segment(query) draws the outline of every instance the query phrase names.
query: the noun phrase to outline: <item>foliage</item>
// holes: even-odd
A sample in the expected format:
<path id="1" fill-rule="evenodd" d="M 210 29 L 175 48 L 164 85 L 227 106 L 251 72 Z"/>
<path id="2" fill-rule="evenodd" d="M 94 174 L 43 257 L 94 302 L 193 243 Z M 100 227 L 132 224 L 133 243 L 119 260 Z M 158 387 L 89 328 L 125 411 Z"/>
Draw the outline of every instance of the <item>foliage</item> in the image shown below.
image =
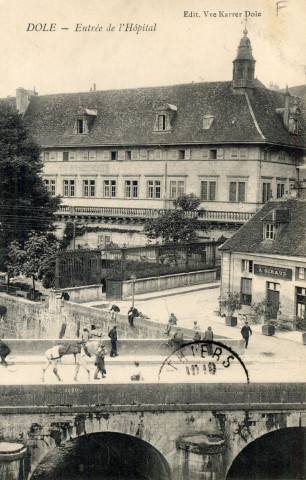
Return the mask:
<path id="1" fill-rule="evenodd" d="M 160 238 L 163 243 L 170 243 L 193 242 L 197 241 L 197 235 L 196 231 L 201 228 L 198 218 L 198 213 L 197 208 L 201 200 L 193 194 L 188 195 L 184 195 L 173 202 L 175 207 L 175 209 L 164 210 L 157 218 L 147 220 L 144 227 L 144 232 L 150 240 L 156 240 Z"/>
<path id="2" fill-rule="evenodd" d="M 181 196 L 177 199 L 173 201 L 175 208 L 179 208 L 185 212 L 195 212 L 198 208 L 201 202 L 200 198 L 199 197 L 192 193 L 190 194 L 186 194 Z"/>
<path id="3" fill-rule="evenodd" d="M 9 260 L 7 263 L 8 270 L 17 274 L 21 273 L 27 277 L 32 278 L 33 284 L 33 298 L 35 298 L 35 280 L 39 279 L 43 280 L 44 286 L 51 286 L 54 280 L 57 245 L 57 240 L 53 234 L 48 234 L 38 235 L 35 231 L 31 231 L 22 248 L 19 246 L 18 242 L 14 241 L 11 244 L 9 248 Z"/>
<path id="4" fill-rule="evenodd" d="M 260 302 L 251 304 L 252 309 L 257 317 L 260 318 L 264 318 L 265 321 L 270 319 L 273 315 L 275 310 L 275 306 L 270 303 L 267 299 L 265 299 Z M 281 305 L 279 305 L 279 310 L 281 307 Z"/>
<path id="5" fill-rule="evenodd" d="M 239 293 L 235 293 L 229 292 L 227 297 L 220 300 L 220 306 L 226 309 L 229 317 L 232 317 L 235 311 L 241 310 L 242 306 L 241 300 L 241 296 Z"/>
<path id="6" fill-rule="evenodd" d="M 57 209 L 60 202 L 59 197 L 52 197 L 45 186 L 41 174 L 43 164 L 40 159 L 40 151 L 38 146 L 28 134 L 21 115 L 6 102 L 0 102 L 0 232 L 0 257 L 3 265 L 7 256 L 7 250 L 12 241 L 17 240 L 22 247 L 33 229 L 37 234 L 53 230 L 54 213 Z"/>

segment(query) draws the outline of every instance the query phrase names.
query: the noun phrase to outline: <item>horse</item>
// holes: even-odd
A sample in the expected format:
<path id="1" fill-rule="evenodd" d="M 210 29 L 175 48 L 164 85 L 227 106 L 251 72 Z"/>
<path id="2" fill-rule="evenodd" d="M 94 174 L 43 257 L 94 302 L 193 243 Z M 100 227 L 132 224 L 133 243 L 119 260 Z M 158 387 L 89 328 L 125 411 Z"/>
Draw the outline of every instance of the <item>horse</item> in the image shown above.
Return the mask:
<path id="1" fill-rule="evenodd" d="M 42 373 L 42 382 L 44 382 L 45 374 L 46 370 L 52 365 L 53 367 L 53 371 L 58 380 L 58 381 L 62 381 L 61 377 L 59 376 L 57 368 L 61 360 L 61 358 L 67 355 L 74 355 L 76 368 L 74 378 L 75 382 L 79 380 L 77 378 L 80 367 L 82 367 L 87 371 L 88 377 L 88 382 L 90 379 L 90 371 L 87 365 L 88 357 L 98 354 L 98 349 L 102 342 L 100 341 L 90 341 L 86 342 L 72 342 L 68 344 L 59 344 L 52 347 L 45 351 L 45 355 L 47 360 Z"/>

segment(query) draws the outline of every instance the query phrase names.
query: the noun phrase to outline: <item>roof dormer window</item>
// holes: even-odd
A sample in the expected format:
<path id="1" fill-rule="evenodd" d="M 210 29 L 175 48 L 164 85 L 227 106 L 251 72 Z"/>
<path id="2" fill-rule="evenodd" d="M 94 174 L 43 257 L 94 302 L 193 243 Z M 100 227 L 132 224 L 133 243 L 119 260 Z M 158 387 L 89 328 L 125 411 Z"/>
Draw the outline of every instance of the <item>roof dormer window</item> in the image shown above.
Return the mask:
<path id="1" fill-rule="evenodd" d="M 214 117 L 211 115 L 204 115 L 203 117 L 203 121 L 202 128 L 206 130 L 210 129 L 211 126 L 214 120 Z"/>
<path id="2" fill-rule="evenodd" d="M 77 119 L 77 133 L 79 134 L 83 134 L 84 132 L 84 119 Z"/>
<path id="3" fill-rule="evenodd" d="M 81 135 L 88 134 L 91 126 L 94 120 L 97 115 L 97 110 L 87 109 L 83 107 L 79 107 L 78 111 L 76 115 L 73 132 L 75 134 L 79 134 Z"/>
<path id="4" fill-rule="evenodd" d="M 264 223 L 264 239 L 267 240 L 274 240 L 275 236 L 275 225 L 272 223 Z"/>
<path id="5" fill-rule="evenodd" d="M 166 103 L 163 100 L 159 102 L 155 103 L 153 107 L 155 111 L 156 115 L 155 123 L 153 127 L 153 131 L 158 132 L 170 132 L 172 129 L 172 125 L 174 118 L 175 114 L 177 111 L 177 107 L 174 105 Z"/>

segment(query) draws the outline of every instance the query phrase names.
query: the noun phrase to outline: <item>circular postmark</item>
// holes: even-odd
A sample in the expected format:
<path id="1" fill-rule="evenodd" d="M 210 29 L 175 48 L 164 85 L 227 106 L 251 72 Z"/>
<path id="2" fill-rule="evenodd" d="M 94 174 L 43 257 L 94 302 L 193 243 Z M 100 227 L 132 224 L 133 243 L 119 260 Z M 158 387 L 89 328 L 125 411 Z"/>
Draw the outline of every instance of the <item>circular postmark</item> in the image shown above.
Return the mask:
<path id="1" fill-rule="evenodd" d="M 232 382 L 245 382 L 250 383 L 248 371 L 244 363 L 238 354 L 230 346 L 218 341 L 199 340 L 195 341 L 185 342 L 178 346 L 173 347 L 171 353 L 167 355 L 160 368 L 158 374 L 158 381 L 161 382 L 178 378 L 183 382 L 221 382 L 225 383 Z"/>

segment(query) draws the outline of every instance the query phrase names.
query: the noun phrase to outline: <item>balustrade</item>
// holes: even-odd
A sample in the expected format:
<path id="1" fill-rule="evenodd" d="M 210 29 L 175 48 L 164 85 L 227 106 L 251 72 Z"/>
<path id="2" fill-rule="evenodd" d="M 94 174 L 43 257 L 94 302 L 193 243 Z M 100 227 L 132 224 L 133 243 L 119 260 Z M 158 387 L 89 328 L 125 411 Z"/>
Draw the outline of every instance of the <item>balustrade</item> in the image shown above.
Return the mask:
<path id="1" fill-rule="evenodd" d="M 106 207 L 84 206 L 60 206 L 56 213 L 59 215 L 68 215 L 72 216 L 76 215 L 109 217 L 120 218 L 141 218 L 145 219 L 158 217 L 158 216 L 163 209 L 136 208 L 128 207 Z M 251 212 L 215 211 L 205 210 L 199 212 L 199 218 L 203 220 L 233 222 L 245 222 L 251 218 L 255 214 Z M 190 216 L 194 216 L 193 212 Z"/>

